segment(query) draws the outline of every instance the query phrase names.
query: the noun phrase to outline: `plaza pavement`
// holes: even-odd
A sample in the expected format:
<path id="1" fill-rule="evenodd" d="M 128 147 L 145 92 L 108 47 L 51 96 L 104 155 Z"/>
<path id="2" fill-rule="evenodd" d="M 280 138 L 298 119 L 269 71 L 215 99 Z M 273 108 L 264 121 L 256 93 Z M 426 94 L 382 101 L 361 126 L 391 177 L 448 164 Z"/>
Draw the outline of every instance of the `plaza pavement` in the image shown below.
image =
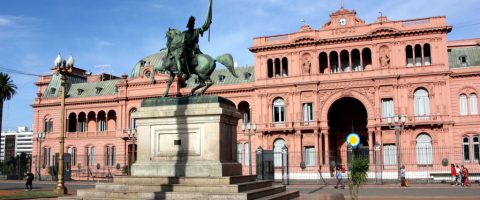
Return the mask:
<path id="1" fill-rule="evenodd" d="M 449 199 L 462 200 L 476 200 L 480 199 L 480 186 L 478 183 L 474 183 L 471 187 L 453 187 L 448 184 L 413 184 L 407 188 L 401 188 L 397 185 L 393 184 L 377 185 L 366 185 L 360 189 L 359 195 L 361 200 L 370 200 L 391 199 L 398 200 L 402 199 L 413 200 Z M 346 189 L 334 189 L 334 185 L 314 184 L 303 185 L 297 184 L 295 185 L 287 185 L 288 190 L 299 190 L 301 194 L 300 200 L 340 199 L 340 200 L 344 198 L 337 197 L 343 195 L 345 199 L 350 199 L 348 185 Z M 25 181 L 8 181 L 2 180 L 0 183 L 0 191 L 5 190 L 23 190 L 25 187 Z M 70 194 L 76 194 L 76 190 L 90 188 L 94 188 L 95 184 L 94 182 L 67 182 L 66 185 Z M 52 190 L 55 188 L 56 182 L 50 181 L 34 181 L 33 186 L 35 190 Z M 336 198 L 328 198 L 334 195 L 339 194 Z"/>

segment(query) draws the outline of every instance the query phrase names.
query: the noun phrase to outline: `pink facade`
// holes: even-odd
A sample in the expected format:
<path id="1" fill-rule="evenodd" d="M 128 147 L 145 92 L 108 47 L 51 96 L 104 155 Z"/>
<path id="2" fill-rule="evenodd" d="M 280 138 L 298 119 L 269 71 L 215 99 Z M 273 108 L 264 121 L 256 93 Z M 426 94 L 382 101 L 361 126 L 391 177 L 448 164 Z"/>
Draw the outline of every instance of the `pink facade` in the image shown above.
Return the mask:
<path id="1" fill-rule="evenodd" d="M 391 154 L 396 147 L 395 131 L 389 128 L 386 117 L 396 115 L 407 115 L 405 127 L 401 132 L 401 162 L 409 165 L 409 171 L 420 171 L 426 168 L 442 171 L 441 160 L 447 158 L 450 162 L 474 166 L 479 160 L 480 118 L 478 111 L 480 84 L 480 39 L 456 41 L 447 41 L 447 35 L 453 28 L 446 23 L 445 17 L 435 17 L 397 21 L 391 21 L 384 16 L 369 25 L 357 17 L 355 11 L 342 9 L 330 15 L 330 21 L 317 31 L 306 24 L 296 33 L 254 38 L 252 51 L 255 60 L 254 67 L 236 68 L 240 78 L 236 79 L 218 69 L 214 74 L 217 83 L 208 90 L 207 94 L 223 96 L 233 101 L 241 113 L 258 126 L 257 134 L 252 137 L 252 151 L 261 146 L 265 150 L 278 151 L 285 144 L 291 154 L 289 163 L 297 169 L 301 162 L 306 162 L 306 170 L 315 171 L 320 168 L 326 172 L 330 161 L 346 164 L 346 136 L 353 131 L 361 136 L 361 147 L 374 163 L 373 148 L 376 143 L 384 151 L 381 160 L 383 165 L 395 165 L 396 161 Z M 167 75 L 155 74 L 156 84 L 150 83 L 151 67 L 158 63 L 163 54 L 158 53 L 142 59 L 150 63 L 143 66 L 137 63 L 130 77 L 108 77 L 101 75 L 87 76 L 84 71 L 79 69 L 69 79 L 71 84 L 66 101 L 67 130 L 65 148 L 76 148 L 76 166 L 73 170 L 85 169 L 87 153 L 96 159 L 90 161 L 96 171 L 120 173 L 115 170 L 117 162 L 122 168 L 128 162 L 130 155 L 128 146 L 133 141 L 127 137 L 128 129 L 132 127 L 130 116 L 140 105 L 142 99 L 159 96 L 165 91 Z M 47 140 L 41 144 L 42 154 L 51 148 L 53 153 L 58 151 L 60 100 L 58 96 L 58 77 L 53 75 L 43 77 L 36 83 L 39 89 L 38 97 L 34 100 L 34 132 L 48 131 Z M 242 163 L 248 163 L 245 154 L 247 138 L 238 127 L 238 149 L 242 151 Z M 170 91 L 171 96 L 187 95 L 190 88 L 181 88 L 174 83 Z M 33 157 L 38 155 L 38 144 L 34 141 Z M 188 82 L 189 86 L 195 83 L 193 79 Z M 39 162 L 34 158 L 34 167 Z M 101 167 L 96 169 L 97 162 Z"/>

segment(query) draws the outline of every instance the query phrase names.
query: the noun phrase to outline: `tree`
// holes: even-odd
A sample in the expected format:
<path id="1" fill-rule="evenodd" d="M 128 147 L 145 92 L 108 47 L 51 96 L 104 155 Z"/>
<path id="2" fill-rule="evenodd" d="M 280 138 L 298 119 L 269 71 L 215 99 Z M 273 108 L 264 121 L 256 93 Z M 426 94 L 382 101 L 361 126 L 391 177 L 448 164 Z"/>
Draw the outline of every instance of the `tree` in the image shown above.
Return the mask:
<path id="1" fill-rule="evenodd" d="M 16 94 L 17 87 L 13 82 L 10 77 L 7 73 L 0 72 L 0 137 L 1 139 L 1 134 L 3 118 L 3 105 L 4 101 L 9 100 Z"/>
<path id="2" fill-rule="evenodd" d="M 367 173 L 369 169 L 369 161 L 367 158 L 354 156 L 352 160 L 351 161 L 349 168 L 350 168 L 350 180 L 349 186 L 350 192 L 352 199 L 357 200 L 358 198 L 358 193 L 360 186 L 366 183 L 367 181 Z"/>

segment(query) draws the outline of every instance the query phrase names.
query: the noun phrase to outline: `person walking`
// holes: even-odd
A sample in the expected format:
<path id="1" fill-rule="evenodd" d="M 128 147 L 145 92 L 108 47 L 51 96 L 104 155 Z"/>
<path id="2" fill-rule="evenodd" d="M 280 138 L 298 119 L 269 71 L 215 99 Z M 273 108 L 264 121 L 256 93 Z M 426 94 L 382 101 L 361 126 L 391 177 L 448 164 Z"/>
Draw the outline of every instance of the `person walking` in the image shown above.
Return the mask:
<path id="1" fill-rule="evenodd" d="M 461 173 L 459 165 L 456 165 L 456 185 L 459 186 L 461 185 Z"/>
<path id="2" fill-rule="evenodd" d="M 400 170 L 401 186 L 402 187 L 407 187 L 406 180 L 406 170 L 404 165 L 403 164 Z"/>
<path id="3" fill-rule="evenodd" d="M 464 185 L 465 186 L 471 187 L 471 183 L 469 179 L 469 173 L 467 168 L 465 166 L 463 169 Z"/>
<path id="4" fill-rule="evenodd" d="M 457 176 L 456 169 L 454 164 L 451 164 L 451 179 L 452 177 L 451 181 L 452 179 L 451 185 L 454 186 L 456 185 Z"/>
<path id="5" fill-rule="evenodd" d="M 340 184 L 341 189 L 344 189 L 345 187 L 345 186 L 342 180 L 343 180 L 342 173 L 342 171 L 340 167 L 338 165 L 336 168 L 336 173 L 335 171 L 336 175 L 337 183 L 335 187 L 333 188 L 338 189 L 338 188 Z"/>
<path id="6" fill-rule="evenodd" d="M 26 174 L 26 191 L 31 191 L 33 189 L 32 185 L 33 179 L 34 181 L 34 177 L 33 173 L 30 172 L 32 171 L 28 171 Z"/>

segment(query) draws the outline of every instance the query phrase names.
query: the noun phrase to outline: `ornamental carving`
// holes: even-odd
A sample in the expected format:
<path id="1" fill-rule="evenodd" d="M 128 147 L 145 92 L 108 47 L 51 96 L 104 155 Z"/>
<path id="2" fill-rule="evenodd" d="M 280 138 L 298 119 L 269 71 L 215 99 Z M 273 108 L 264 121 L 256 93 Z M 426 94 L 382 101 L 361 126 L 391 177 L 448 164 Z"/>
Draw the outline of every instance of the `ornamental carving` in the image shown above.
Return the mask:
<path id="1" fill-rule="evenodd" d="M 381 46 L 379 50 L 379 60 L 381 68 L 389 68 L 390 66 L 390 52 L 389 47 L 384 45 L 385 46 Z"/>
<path id="2" fill-rule="evenodd" d="M 304 74 L 310 74 L 311 66 L 311 57 L 309 53 L 305 53 L 302 57 L 302 69 Z"/>

